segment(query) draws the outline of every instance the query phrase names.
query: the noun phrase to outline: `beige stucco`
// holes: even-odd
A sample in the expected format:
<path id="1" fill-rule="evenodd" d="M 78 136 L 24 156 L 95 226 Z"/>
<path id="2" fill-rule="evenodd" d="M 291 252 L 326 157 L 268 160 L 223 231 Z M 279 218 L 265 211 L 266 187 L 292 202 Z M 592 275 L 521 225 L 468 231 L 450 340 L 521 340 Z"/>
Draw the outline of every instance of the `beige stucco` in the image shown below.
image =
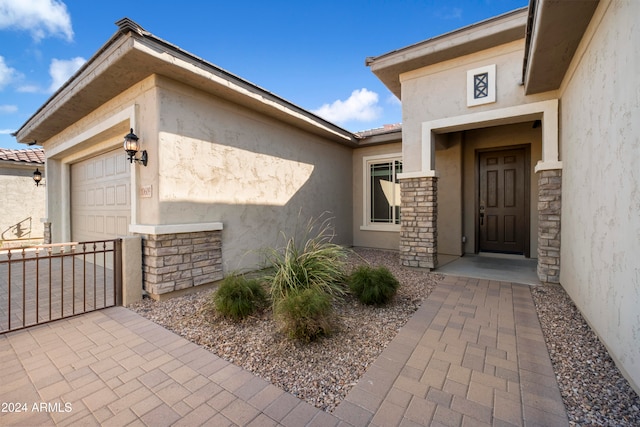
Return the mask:
<path id="1" fill-rule="evenodd" d="M 134 231 L 146 226 L 169 226 L 199 223 L 223 223 L 223 261 L 226 272 L 255 267 L 260 258 L 257 249 L 277 244 L 281 231 L 290 232 L 310 217 L 320 217 L 325 211 L 334 218 L 338 242 L 351 245 L 351 149 L 270 118 L 162 76 L 153 75 L 124 92 L 43 144 L 57 178 L 56 185 L 50 189 L 49 215 L 55 241 L 69 240 L 71 226 L 68 211 L 69 166 L 73 163 L 121 145 L 123 137 L 132 126 L 149 158 L 147 167 L 132 164 L 132 223 Z"/>
<path id="2" fill-rule="evenodd" d="M 405 73 L 400 76 L 402 83 L 403 117 L 403 152 L 406 164 L 405 172 L 420 172 L 426 168 L 422 165 L 423 123 L 459 116 L 483 113 L 489 113 L 494 110 L 508 111 L 514 107 L 549 100 L 556 96 L 553 92 L 530 96 L 525 96 L 521 83 L 522 61 L 524 46 L 524 39 L 478 52 Z M 497 98 L 496 102 L 467 108 L 467 71 L 491 64 L 496 64 L 496 88 Z M 531 117 L 524 116 L 519 118 L 511 118 L 510 123 L 530 121 Z M 494 124 L 475 123 L 467 128 L 478 128 Z M 436 158 L 435 171 L 440 170 Z"/>
<path id="3" fill-rule="evenodd" d="M 436 151 L 436 161 L 439 173 L 438 182 L 438 198 L 437 235 L 438 253 L 452 255 L 462 255 L 463 251 L 462 237 L 463 233 L 463 208 L 464 204 L 463 187 L 464 170 L 463 155 L 464 146 L 462 132 L 439 135 L 440 150 Z"/>
<path id="4" fill-rule="evenodd" d="M 19 244 L 18 242 L 10 242 L 10 240 L 19 239 L 34 238 L 34 241 L 42 241 L 44 229 L 41 220 L 45 215 L 46 173 L 42 164 L 27 164 L 10 161 L 2 161 L 0 165 L 0 192 L 1 196 L 0 211 L 0 246 Z M 43 174 L 43 179 L 40 186 L 36 186 L 33 179 L 33 173 L 37 167 Z"/>
<path id="5" fill-rule="evenodd" d="M 611 355 L 636 390 L 640 391 L 640 271 L 638 256 L 640 252 L 640 96 L 638 90 L 638 75 L 640 52 L 640 29 L 636 23 L 640 12 L 640 3 L 635 1 L 602 1 L 584 37 L 561 88 L 561 126 L 562 155 L 565 164 L 563 174 L 561 283 L 590 324 L 608 348 Z"/>
<path id="6" fill-rule="evenodd" d="M 221 222 L 223 226 L 223 260 L 225 272 L 255 267 L 261 256 L 256 250 L 281 243 L 281 232 L 291 233 L 312 217 L 317 218 L 326 213 L 334 218 L 336 242 L 351 245 L 352 192 L 351 187 L 351 149 L 279 122 L 273 119 L 199 91 L 166 78 L 158 78 L 156 91 L 159 114 L 156 135 L 151 134 L 147 144 L 150 155 L 150 164 L 140 175 L 139 186 L 152 186 L 152 198 L 139 198 L 139 224 L 168 224 Z"/>
<path id="7" fill-rule="evenodd" d="M 371 156 L 394 155 L 402 155 L 402 144 L 399 142 L 389 144 L 365 147 L 360 148 L 353 150 L 352 161 L 351 165 L 353 176 L 353 212 L 352 216 L 353 226 L 353 245 L 361 247 L 370 247 L 394 250 L 398 250 L 399 244 L 399 226 L 394 230 L 383 231 L 367 228 L 364 217 L 366 185 L 365 180 L 364 159 Z"/>
<path id="8" fill-rule="evenodd" d="M 141 263 L 142 265 L 142 245 L 140 236 L 127 236 L 122 239 L 121 247 L 122 253 L 122 289 L 121 294 L 117 303 L 121 304 L 125 307 L 142 300 L 142 293 L 143 285 Z"/>

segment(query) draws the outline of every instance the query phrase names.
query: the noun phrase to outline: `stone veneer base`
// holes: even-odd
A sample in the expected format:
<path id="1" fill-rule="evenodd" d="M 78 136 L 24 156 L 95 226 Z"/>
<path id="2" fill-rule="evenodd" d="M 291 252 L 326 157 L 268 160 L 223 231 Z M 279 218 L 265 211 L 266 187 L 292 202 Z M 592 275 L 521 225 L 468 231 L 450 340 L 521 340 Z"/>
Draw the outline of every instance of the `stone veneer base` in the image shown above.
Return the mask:
<path id="1" fill-rule="evenodd" d="M 404 266 L 434 269 L 437 265 L 437 177 L 416 177 L 400 179 L 401 199 L 400 264 Z"/>
<path id="2" fill-rule="evenodd" d="M 143 288 L 157 300 L 161 295 L 213 283 L 223 278 L 221 243 L 222 232 L 218 230 L 193 232 L 158 234 L 142 234 L 143 282 Z"/>
<path id="3" fill-rule="evenodd" d="M 539 172 L 538 179 L 539 192 L 538 193 L 538 213 L 539 217 L 538 234 L 538 259 L 537 274 L 541 282 L 546 283 L 560 283 L 560 275 L 561 202 L 562 188 L 562 170 L 558 169 L 554 170 L 544 170 Z"/>

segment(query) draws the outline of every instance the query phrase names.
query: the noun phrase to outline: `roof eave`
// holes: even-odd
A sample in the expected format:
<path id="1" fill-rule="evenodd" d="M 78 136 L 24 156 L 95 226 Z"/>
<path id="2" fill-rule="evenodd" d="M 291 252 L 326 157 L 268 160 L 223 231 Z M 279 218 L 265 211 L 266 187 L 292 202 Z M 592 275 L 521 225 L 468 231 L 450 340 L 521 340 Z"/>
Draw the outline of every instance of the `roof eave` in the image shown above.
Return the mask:
<path id="1" fill-rule="evenodd" d="M 527 18 L 527 8 L 524 7 L 454 31 L 375 57 L 366 58 L 365 63 L 378 78 L 399 98 L 401 97 L 400 84 L 400 75 L 406 72 L 494 47 L 524 38 Z"/>
<path id="2" fill-rule="evenodd" d="M 359 146 L 370 146 L 387 144 L 396 143 L 402 143 L 402 128 L 398 128 L 386 132 L 369 135 L 363 135 L 359 136 Z"/>
<path id="3" fill-rule="evenodd" d="M 589 24 L 600 0 L 584 0 L 580 2 L 570 2 L 558 0 L 531 0 L 529 16 L 527 27 L 527 35 L 525 55 L 523 66 L 523 79 L 526 95 L 530 95 L 558 89 L 569 67 L 578 46 Z"/>
<path id="4" fill-rule="evenodd" d="M 119 29 L 114 36 L 13 134 L 19 142 L 28 143 L 36 141 L 40 144 L 134 84 L 155 73 L 174 78 L 180 75 L 184 82 L 242 105 L 259 110 L 263 113 L 308 131 L 347 145 L 356 146 L 358 141 L 355 135 L 286 100 L 148 33 L 131 20 L 125 18 L 117 22 Z M 138 61 L 133 69 L 127 66 L 127 61 L 134 58 Z M 141 65 L 140 60 L 148 61 Z"/>

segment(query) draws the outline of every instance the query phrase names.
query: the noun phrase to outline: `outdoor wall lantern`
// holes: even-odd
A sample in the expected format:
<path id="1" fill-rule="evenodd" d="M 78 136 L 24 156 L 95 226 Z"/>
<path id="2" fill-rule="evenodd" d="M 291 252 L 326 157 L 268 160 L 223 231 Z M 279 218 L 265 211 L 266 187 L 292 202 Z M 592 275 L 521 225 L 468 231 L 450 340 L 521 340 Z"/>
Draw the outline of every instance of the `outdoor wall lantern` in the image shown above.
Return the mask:
<path id="1" fill-rule="evenodd" d="M 40 186 L 39 185 L 42 179 L 42 174 L 39 170 L 38 167 L 35 172 L 33 174 L 33 179 L 35 182 L 36 186 Z"/>
<path id="2" fill-rule="evenodd" d="M 128 160 L 132 163 L 135 161 L 142 164 L 143 166 L 147 166 L 148 157 L 146 150 L 142 150 L 140 158 L 135 158 L 136 153 L 139 151 L 139 139 L 133 132 L 132 127 L 129 134 L 124 137 L 124 148 L 128 156 Z"/>

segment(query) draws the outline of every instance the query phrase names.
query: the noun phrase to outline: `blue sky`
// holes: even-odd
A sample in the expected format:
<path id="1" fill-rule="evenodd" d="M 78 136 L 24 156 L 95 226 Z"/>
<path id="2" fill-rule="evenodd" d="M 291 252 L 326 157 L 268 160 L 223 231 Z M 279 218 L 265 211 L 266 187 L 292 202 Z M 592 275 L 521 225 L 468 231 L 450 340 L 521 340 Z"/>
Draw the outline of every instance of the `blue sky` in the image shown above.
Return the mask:
<path id="1" fill-rule="evenodd" d="M 116 32 L 115 22 L 126 16 L 153 34 L 331 121 L 351 131 L 364 130 L 401 122 L 401 108 L 398 101 L 364 64 L 366 57 L 379 55 L 527 5 L 528 0 L 395 0 L 255 1 L 95 0 L 0 0 L 0 148 L 27 148 L 11 136 L 57 89 Z"/>

